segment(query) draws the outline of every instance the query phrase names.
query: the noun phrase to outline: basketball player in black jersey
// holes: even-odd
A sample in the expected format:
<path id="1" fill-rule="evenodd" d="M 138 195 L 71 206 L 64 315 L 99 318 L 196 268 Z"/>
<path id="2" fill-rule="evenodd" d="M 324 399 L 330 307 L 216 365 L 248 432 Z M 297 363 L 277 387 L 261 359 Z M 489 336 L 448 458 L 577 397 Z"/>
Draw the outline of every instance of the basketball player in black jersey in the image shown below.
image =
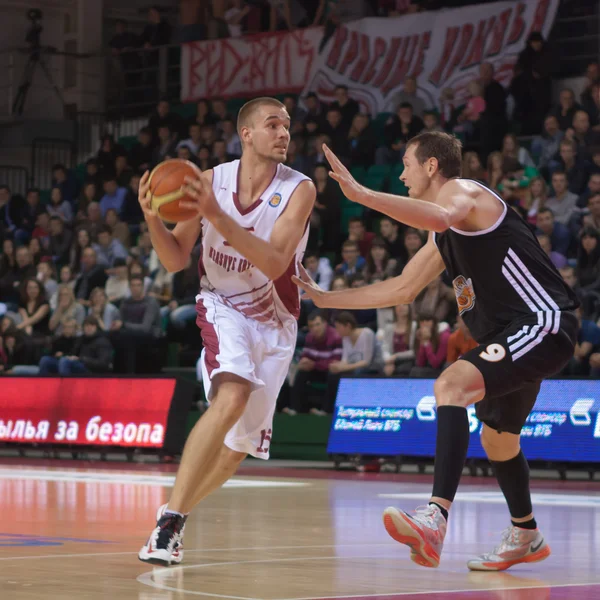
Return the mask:
<path id="1" fill-rule="evenodd" d="M 450 510 L 466 459 L 470 433 L 466 407 L 475 403 L 476 415 L 483 424 L 481 442 L 493 467 L 510 511 L 511 523 L 495 550 L 467 562 L 470 570 L 501 571 L 521 562 L 538 562 L 551 554 L 534 518 L 529 488 L 529 466 L 520 448 L 520 432 L 535 402 L 542 380 L 558 372 L 573 355 L 578 325 L 574 310 L 579 304 L 572 290 L 565 284 L 525 222 L 493 192 L 477 182 L 461 178 L 461 143 L 446 133 L 430 132 L 413 137 L 407 146 L 401 179 L 409 189 L 409 198 L 371 191 L 358 184 L 328 148 L 326 154 L 333 170 L 331 174 L 349 199 L 385 214 L 409 226 L 430 231 L 428 242 L 410 261 L 400 276 L 367 287 L 324 293 L 303 270 L 296 282 L 319 307 L 350 309 L 379 308 L 411 303 L 428 284 L 446 269 L 453 282 L 459 312 L 479 345 L 439 375 L 434 388 L 437 407 L 437 436 L 433 491 L 430 503 L 411 514 L 392 507 L 384 511 L 384 525 L 392 538 L 411 547 L 411 560 L 423 566 L 438 567 Z"/>

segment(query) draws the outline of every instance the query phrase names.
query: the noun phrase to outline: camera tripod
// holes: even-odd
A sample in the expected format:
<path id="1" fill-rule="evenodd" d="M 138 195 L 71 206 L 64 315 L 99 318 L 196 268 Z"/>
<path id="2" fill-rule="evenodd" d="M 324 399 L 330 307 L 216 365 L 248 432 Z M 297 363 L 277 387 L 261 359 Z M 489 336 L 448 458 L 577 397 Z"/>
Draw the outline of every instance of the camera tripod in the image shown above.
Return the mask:
<path id="1" fill-rule="evenodd" d="M 12 105 L 12 115 L 22 116 L 28 93 L 34 78 L 38 64 L 60 101 L 64 108 L 64 99 L 60 90 L 54 80 L 43 55 L 46 50 L 39 46 L 38 48 L 28 49 L 29 55 L 18 90 Z"/>

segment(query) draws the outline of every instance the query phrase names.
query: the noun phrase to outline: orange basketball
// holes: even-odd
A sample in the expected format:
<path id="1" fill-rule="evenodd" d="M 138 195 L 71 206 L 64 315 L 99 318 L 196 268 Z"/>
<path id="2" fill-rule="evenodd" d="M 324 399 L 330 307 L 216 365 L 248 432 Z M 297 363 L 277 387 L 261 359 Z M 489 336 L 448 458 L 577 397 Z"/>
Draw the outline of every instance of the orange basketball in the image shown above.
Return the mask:
<path id="1" fill-rule="evenodd" d="M 174 223 L 188 220 L 196 216 L 195 211 L 179 207 L 181 201 L 191 200 L 181 189 L 185 183 L 184 178 L 188 176 L 198 178 L 202 175 L 200 169 L 189 161 L 181 159 L 171 159 L 158 164 L 152 171 L 149 178 L 151 205 L 161 219 L 167 222 Z"/>

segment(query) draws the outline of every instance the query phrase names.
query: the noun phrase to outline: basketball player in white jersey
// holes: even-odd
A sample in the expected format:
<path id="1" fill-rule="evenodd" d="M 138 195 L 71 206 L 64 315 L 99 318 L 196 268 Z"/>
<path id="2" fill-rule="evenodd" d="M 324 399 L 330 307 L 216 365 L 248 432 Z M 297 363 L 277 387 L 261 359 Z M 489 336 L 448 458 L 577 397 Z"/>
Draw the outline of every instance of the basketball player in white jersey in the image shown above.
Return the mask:
<path id="1" fill-rule="evenodd" d="M 299 293 L 291 278 L 302 258 L 308 237 L 308 221 L 317 194 L 310 179 L 284 165 L 290 138 L 290 118 L 283 104 L 273 98 L 259 98 L 246 103 L 239 112 L 237 129 L 243 145 L 243 157 L 205 172 L 198 180 L 187 180 L 185 190 L 193 200 L 184 205 L 197 211 L 197 218 L 178 224 L 171 232 L 151 210 L 147 172 L 141 180 L 139 197 L 154 247 L 162 264 L 171 272 L 182 270 L 201 233 L 200 290 L 197 299 L 197 321 L 203 337 L 202 367 L 205 390 L 210 406 L 188 437 L 170 501 L 158 510 L 156 527 L 139 553 L 139 560 L 167 566 L 180 563 L 183 557 L 182 538 L 186 517 L 195 505 L 229 479 L 248 453 L 263 460 L 268 458 L 276 400 L 289 368 L 296 342 Z"/>

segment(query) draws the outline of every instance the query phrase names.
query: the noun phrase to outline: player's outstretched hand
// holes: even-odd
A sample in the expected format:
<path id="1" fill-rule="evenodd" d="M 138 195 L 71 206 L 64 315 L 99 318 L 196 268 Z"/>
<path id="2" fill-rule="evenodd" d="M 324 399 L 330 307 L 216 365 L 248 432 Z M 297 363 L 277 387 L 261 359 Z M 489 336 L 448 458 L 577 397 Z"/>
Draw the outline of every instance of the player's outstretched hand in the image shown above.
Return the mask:
<path id="1" fill-rule="evenodd" d="M 149 192 L 150 188 L 149 179 L 150 171 L 146 171 L 143 175 L 140 181 L 138 193 L 138 200 L 145 217 L 156 217 L 156 214 L 153 210 L 151 206 L 151 195 Z"/>
<path id="2" fill-rule="evenodd" d="M 323 145 L 323 151 L 332 169 L 329 173 L 329 176 L 338 182 L 343 193 L 349 200 L 363 204 L 363 198 L 367 191 L 365 187 L 359 184 L 344 165 L 325 143 Z"/>
<path id="3" fill-rule="evenodd" d="M 198 216 L 205 216 L 209 221 L 219 214 L 221 210 L 215 196 L 211 184 L 202 176 L 196 178 L 188 176 L 184 178 L 185 183 L 183 189 L 190 200 L 180 202 L 181 207 L 187 209 L 195 210 Z"/>
<path id="4" fill-rule="evenodd" d="M 299 278 L 295 275 L 292 276 L 292 281 L 305 292 L 308 297 L 311 298 L 317 307 L 325 307 L 324 304 L 325 297 L 327 293 L 314 282 L 303 266 L 299 264 Z"/>

